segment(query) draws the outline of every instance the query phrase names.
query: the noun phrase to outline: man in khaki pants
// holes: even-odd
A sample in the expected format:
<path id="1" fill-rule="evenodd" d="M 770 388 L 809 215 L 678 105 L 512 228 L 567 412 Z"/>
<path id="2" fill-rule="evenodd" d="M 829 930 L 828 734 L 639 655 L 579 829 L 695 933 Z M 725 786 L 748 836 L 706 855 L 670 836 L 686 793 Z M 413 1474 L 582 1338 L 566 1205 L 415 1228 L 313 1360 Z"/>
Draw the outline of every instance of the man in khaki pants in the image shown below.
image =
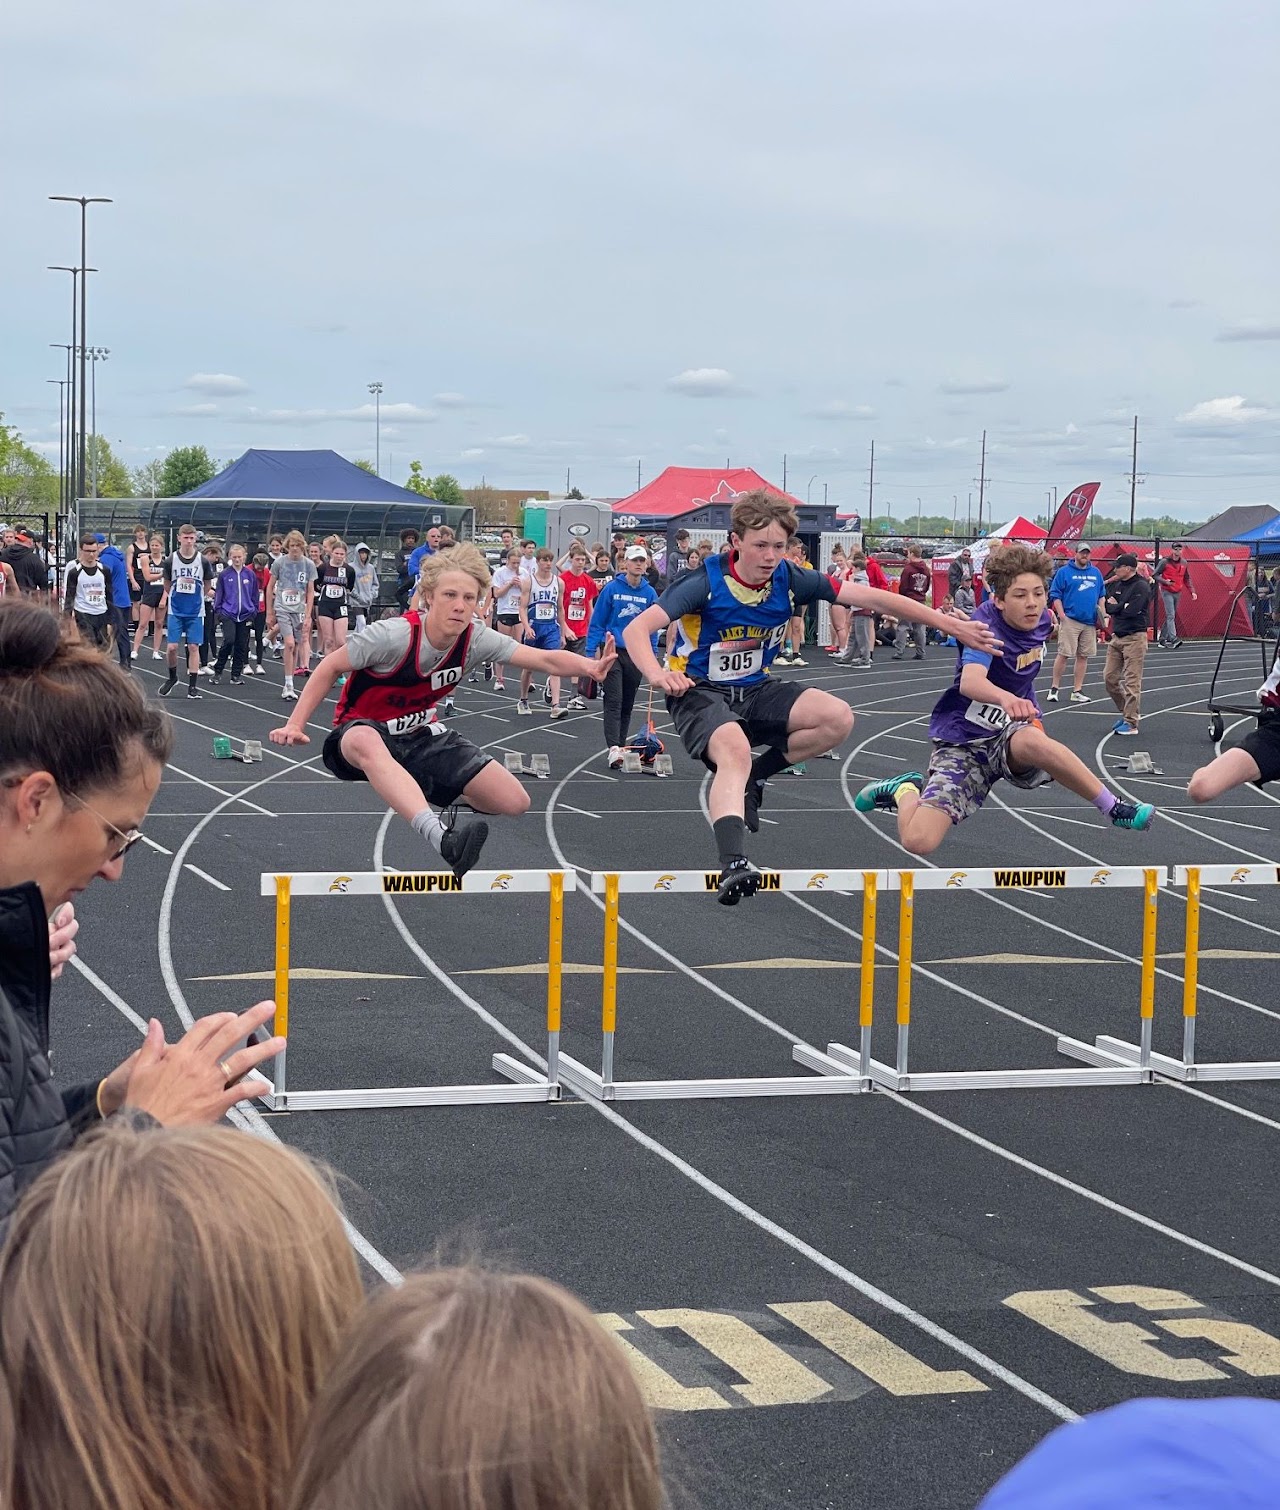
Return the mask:
<path id="1" fill-rule="evenodd" d="M 1138 732 L 1142 676 L 1148 642 L 1148 630 L 1153 593 L 1152 584 L 1137 573 L 1137 555 L 1124 552 L 1115 558 L 1113 576 L 1108 579 L 1104 606 L 1112 621 L 1112 637 L 1108 645 L 1104 674 L 1105 687 L 1122 716 L 1113 727 L 1113 733 L 1123 736 L 1136 736 Z"/>

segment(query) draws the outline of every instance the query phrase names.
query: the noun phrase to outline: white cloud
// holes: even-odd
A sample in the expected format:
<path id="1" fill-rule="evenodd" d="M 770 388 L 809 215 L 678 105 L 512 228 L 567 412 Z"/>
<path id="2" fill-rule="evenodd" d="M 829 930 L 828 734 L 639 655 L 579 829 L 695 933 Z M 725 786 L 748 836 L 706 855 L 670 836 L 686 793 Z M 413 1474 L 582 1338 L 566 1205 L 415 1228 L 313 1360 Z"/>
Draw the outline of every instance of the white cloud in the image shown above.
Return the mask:
<path id="1" fill-rule="evenodd" d="M 526 449 L 532 445 L 531 437 L 521 432 L 494 438 L 488 443 L 492 446 L 507 449 Z"/>
<path id="2" fill-rule="evenodd" d="M 484 456 L 485 452 L 484 447 L 472 447 L 464 449 L 460 454 L 463 459 L 474 459 Z"/>
<path id="3" fill-rule="evenodd" d="M 741 392 L 732 375 L 727 370 L 720 368 L 697 368 L 686 370 L 668 379 L 665 386 L 670 391 L 687 397 L 700 398 L 727 396 Z"/>
<path id="4" fill-rule="evenodd" d="M 1280 341 L 1280 323 L 1268 323 L 1253 319 L 1246 319 L 1226 327 L 1217 335 L 1216 340 L 1222 342 L 1268 341 Z"/>
<path id="5" fill-rule="evenodd" d="M 213 402 L 201 403 L 178 407 L 174 412 L 178 415 L 186 417 L 206 417 L 216 415 L 221 412 L 219 405 Z"/>
<path id="6" fill-rule="evenodd" d="M 181 385 L 189 390 L 214 396 L 228 396 L 249 392 L 249 385 L 242 377 L 221 373 L 194 373 Z"/>
<path id="7" fill-rule="evenodd" d="M 263 425 L 317 425 L 339 422 L 353 422 L 373 424 L 375 420 L 375 405 L 368 403 L 351 409 L 333 410 L 320 408 L 310 409 L 259 409 L 251 407 L 239 417 L 251 423 Z M 384 427 L 394 424 L 423 424 L 435 422 L 438 417 L 434 411 L 406 403 L 381 405 L 381 416 Z"/>
<path id="8" fill-rule="evenodd" d="M 869 420 L 876 418 L 876 412 L 873 407 L 863 404 L 852 404 L 842 399 L 833 399 L 819 405 L 813 412 L 814 417 L 826 420 Z"/>
<path id="9" fill-rule="evenodd" d="M 971 379 L 957 378 L 943 380 L 939 385 L 939 392 L 948 395 L 975 395 L 994 394 L 1007 391 L 1011 385 L 1005 380 L 993 377 L 980 377 Z"/>
<path id="10" fill-rule="evenodd" d="M 1203 429 L 1231 429 L 1275 417 L 1275 411 L 1261 405 L 1248 403 L 1243 396 L 1235 395 L 1205 400 L 1195 405 L 1189 410 L 1177 416 L 1178 423 Z"/>

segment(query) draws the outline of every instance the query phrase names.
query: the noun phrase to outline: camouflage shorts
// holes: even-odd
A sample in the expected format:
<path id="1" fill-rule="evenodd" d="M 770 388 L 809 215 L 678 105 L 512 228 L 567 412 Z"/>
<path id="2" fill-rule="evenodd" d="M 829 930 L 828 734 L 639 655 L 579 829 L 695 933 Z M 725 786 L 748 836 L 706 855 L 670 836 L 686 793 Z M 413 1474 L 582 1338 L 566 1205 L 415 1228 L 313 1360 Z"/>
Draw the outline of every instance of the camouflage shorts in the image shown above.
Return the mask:
<path id="1" fill-rule="evenodd" d="M 1016 772 L 1010 768 L 1009 744 L 1013 734 L 1026 723 L 1011 723 L 998 733 L 988 738 L 963 744 L 935 741 L 921 798 L 923 802 L 947 814 L 954 826 L 978 811 L 994 785 L 1003 779 L 1018 788 L 1032 789 L 1052 781 L 1048 773 L 1037 768 Z"/>

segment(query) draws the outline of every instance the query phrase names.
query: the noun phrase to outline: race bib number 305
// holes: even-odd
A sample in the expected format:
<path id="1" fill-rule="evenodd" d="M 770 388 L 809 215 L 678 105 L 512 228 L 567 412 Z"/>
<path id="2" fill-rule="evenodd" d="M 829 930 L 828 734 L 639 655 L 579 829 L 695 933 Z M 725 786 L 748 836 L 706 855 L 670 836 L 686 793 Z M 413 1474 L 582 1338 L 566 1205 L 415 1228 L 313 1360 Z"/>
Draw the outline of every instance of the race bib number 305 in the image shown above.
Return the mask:
<path id="1" fill-rule="evenodd" d="M 762 670 L 764 647 L 760 641 L 740 642 L 718 642 L 710 647 L 708 665 L 708 679 L 714 683 L 738 681 L 756 675 Z"/>

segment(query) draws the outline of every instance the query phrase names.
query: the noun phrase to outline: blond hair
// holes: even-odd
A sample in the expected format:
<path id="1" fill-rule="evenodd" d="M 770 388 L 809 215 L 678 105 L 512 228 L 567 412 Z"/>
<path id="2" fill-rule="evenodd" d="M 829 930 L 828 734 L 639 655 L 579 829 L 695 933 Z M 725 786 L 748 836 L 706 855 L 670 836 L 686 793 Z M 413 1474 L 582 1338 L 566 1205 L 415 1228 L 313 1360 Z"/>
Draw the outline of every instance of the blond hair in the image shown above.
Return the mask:
<path id="1" fill-rule="evenodd" d="M 359 1274 L 329 1187 L 310 1162 L 283 1146 L 225 1128 L 141 1129 L 117 1118 L 39 1176 L 18 1208 L 0 1262 L 0 1503 L 15 1510 L 271 1510 L 279 1505 L 310 1404 L 362 1297 Z"/>
<path id="2" fill-rule="evenodd" d="M 284 539 L 283 544 L 286 551 L 296 544 L 301 546 L 305 552 L 308 548 L 308 543 L 305 536 L 299 530 L 290 530 Z"/>
<path id="3" fill-rule="evenodd" d="M 343 1510 L 364 1504 L 389 1510 L 660 1510 L 662 1489 L 654 1427 L 623 1352 L 581 1302 L 547 1279 L 495 1274 L 468 1267 L 411 1276 L 401 1288 L 374 1296 L 352 1332 L 319 1398 L 298 1457 L 289 1510 Z"/>
<path id="4" fill-rule="evenodd" d="M 781 526 L 789 539 L 797 533 L 798 522 L 794 507 L 790 500 L 769 493 L 763 489 L 755 489 L 736 498 L 730 509 L 730 529 L 741 539 L 748 531 L 766 528 L 776 524 Z"/>
<path id="5" fill-rule="evenodd" d="M 420 568 L 418 589 L 420 598 L 434 592 L 442 575 L 449 571 L 461 571 L 472 577 L 477 584 L 482 597 L 487 593 L 491 584 L 491 576 L 485 558 L 477 548 L 468 542 L 461 542 L 446 549 L 442 549 L 424 558 Z"/>

